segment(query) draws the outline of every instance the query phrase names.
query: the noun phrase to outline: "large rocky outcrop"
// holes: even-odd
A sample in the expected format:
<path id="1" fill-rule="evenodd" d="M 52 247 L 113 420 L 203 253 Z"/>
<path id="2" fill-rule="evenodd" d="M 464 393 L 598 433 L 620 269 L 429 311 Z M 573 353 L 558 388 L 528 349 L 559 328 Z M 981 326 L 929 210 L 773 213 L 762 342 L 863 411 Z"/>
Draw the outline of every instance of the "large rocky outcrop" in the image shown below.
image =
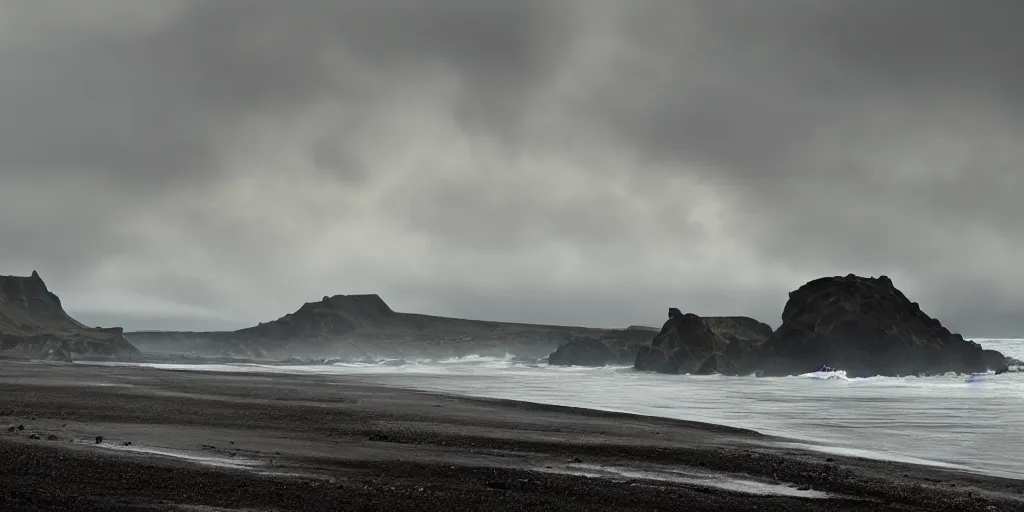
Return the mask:
<path id="1" fill-rule="evenodd" d="M 722 317 L 702 318 L 691 313 L 684 314 L 676 308 L 670 308 L 668 320 L 650 344 L 639 347 L 633 366 L 639 370 L 678 374 L 708 374 L 715 373 L 732 374 L 737 372 L 754 348 L 771 335 L 771 328 L 767 325 L 746 317 Z"/>
<path id="2" fill-rule="evenodd" d="M 746 363 L 744 370 L 760 370 L 763 375 L 791 375 L 811 372 L 825 365 L 846 371 L 849 377 L 882 375 L 887 376 L 982 372 L 989 370 L 1005 371 L 1008 361 L 999 352 L 983 350 L 981 346 L 949 331 L 937 320 L 930 317 L 896 288 L 888 277 L 867 278 L 851 275 L 843 277 L 830 277 L 813 280 L 791 293 L 782 315 L 783 323 Z"/>
<path id="3" fill-rule="evenodd" d="M 676 308 L 669 308 L 669 320 L 661 331 L 651 327 L 632 326 L 612 337 L 603 339 L 585 338 L 575 339 L 560 347 L 548 357 L 550 365 L 598 366 L 624 364 L 636 366 L 638 352 L 646 350 L 644 361 L 638 368 L 655 370 L 661 368 L 670 373 L 678 373 L 672 358 L 679 357 L 685 359 L 679 349 L 702 351 L 697 347 L 690 347 L 694 343 L 701 344 L 702 336 L 686 331 L 691 325 L 676 319 L 685 316 Z M 731 350 L 736 351 L 741 345 L 761 343 L 773 333 L 770 326 L 748 317 L 706 317 L 701 319 L 724 350 L 733 340 L 739 343 Z M 654 346 L 657 350 L 650 350 L 654 334 Z M 659 358 L 664 358 L 662 362 L 654 362 Z"/>
<path id="4" fill-rule="evenodd" d="M 4 354 L 33 358 L 67 361 L 75 358 L 131 360 L 141 358 L 140 352 L 125 339 L 121 328 L 90 328 L 70 317 L 64 310 L 58 297 L 49 290 L 36 271 L 30 277 L 10 276 L 0 276 L 0 349 Z"/>

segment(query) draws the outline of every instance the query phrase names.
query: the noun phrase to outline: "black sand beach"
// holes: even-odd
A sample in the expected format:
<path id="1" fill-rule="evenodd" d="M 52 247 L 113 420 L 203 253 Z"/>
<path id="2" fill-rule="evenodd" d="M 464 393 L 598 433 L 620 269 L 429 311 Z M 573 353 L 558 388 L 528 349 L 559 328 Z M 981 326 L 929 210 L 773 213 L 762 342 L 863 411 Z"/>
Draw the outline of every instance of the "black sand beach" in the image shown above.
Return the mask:
<path id="1" fill-rule="evenodd" d="M 1024 509 L 1024 482 L 926 467 L 840 457 L 776 447 L 777 440 L 752 432 L 705 424 L 504 401 L 462 398 L 373 385 L 352 378 L 175 372 L 150 369 L 0 361 L 0 510 L 762 510 L 880 511 L 887 510 L 1011 511 Z"/>

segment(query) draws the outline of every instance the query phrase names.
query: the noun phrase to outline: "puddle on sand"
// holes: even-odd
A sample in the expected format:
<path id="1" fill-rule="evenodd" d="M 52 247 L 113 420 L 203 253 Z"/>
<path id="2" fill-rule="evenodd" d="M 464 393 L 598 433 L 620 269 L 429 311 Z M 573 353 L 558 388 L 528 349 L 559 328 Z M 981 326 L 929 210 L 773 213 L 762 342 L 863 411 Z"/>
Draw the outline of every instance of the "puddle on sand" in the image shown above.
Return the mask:
<path id="1" fill-rule="evenodd" d="M 650 469 L 641 469 L 583 464 L 577 464 L 570 467 L 556 468 L 540 468 L 536 471 L 599 478 L 620 478 L 668 482 L 686 485 L 715 488 L 738 493 L 768 496 L 782 496 L 802 498 L 823 499 L 830 497 L 826 492 L 810 490 L 800 490 L 785 484 L 773 484 L 737 478 L 723 474 L 690 472 L 668 468 Z"/>
<path id="2" fill-rule="evenodd" d="M 851 448 L 801 443 L 771 443 L 775 447 L 792 448 L 849 457 L 910 464 L 965 471 L 970 469 L 966 467 L 943 462 L 874 451 L 865 449 Z"/>
<path id="3" fill-rule="evenodd" d="M 268 462 L 259 460 L 236 457 L 213 457 L 180 450 L 132 445 L 128 446 L 107 443 L 95 444 L 82 442 L 82 443 L 101 448 L 134 453 L 155 455 L 183 460 L 203 465 L 221 468 L 247 470 L 262 475 L 268 476 L 298 478 L 310 478 L 320 480 L 332 480 L 328 477 L 311 473 L 292 472 L 264 469 L 270 466 Z"/>
<path id="4" fill-rule="evenodd" d="M 94 445 L 101 448 L 144 454 L 149 454 L 179 459 L 210 466 L 234 469 L 253 469 L 266 464 L 261 461 L 236 457 L 219 457 L 203 456 L 179 450 L 174 450 L 161 448 L 138 446 L 129 446 L 117 445 L 106 443 Z"/>
<path id="5" fill-rule="evenodd" d="M 38 378 L 26 378 L 22 379 L 18 379 L 18 383 L 27 385 L 53 387 L 78 387 L 82 388 L 91 387 L 120 388 L 129 388 L 134 387 L 134 385 L 126 383 L 98 381 L 94 380 L 81 380 L 55 381 Z"/>

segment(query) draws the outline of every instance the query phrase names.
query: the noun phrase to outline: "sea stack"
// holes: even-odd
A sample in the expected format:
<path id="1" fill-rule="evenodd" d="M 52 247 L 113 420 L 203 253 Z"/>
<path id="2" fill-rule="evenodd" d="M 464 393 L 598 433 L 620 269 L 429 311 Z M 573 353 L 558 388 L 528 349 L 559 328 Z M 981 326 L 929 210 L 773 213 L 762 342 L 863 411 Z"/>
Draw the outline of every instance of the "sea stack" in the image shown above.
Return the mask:
<path id="1" fill-rule="evenodd" d="M 715 373 L 732 374 L 738 371 L 742 363 L 757 346 L 771 335 L 771 327 L 748 317 L 715 317 L 703 318 L 691 313 L 684 314 L 677 308 L 669 308 L 669 318 L 659 333 L 655 335 L 650 344 L 640 347 L 635 358 L 634 367 L 639 370 L 679 374 L 710 374 Z"/>
<path id="2" fill-rule="evenodd" d="M 698 316 L 690 313 L 684 314 L 674 307 L 669 310 L 669 319 L 658 334 L 653 338 L 651 345 L 640 347 L 634 365 L 637 370 L 655 371 L 661 373 L 696 373 L 709 358 L 724 351 L 727 342 L 712 331 L 705 321 Z"/>
<path id="3" fill-rule="evenodd" d="M 653 328 L 633 326 L 618 332 L 617 336 L 605 339 L 577 338 L 561 346 L 549 356 L 549 365 L 599 366 L 613 364 L 631 364 L 638 369 L 670 373 L 689 373 L 696 370 L 710 373 L 726 371 L 732 367 L 732 360 L 771 336 L 772 332 L 770 326 L 748 317 L 698 317 L 705 327 L 698 328 L 698 323 L 683 320 L 697 315 L 684 315 L 677 307 L 669 308 L 669 319 L 660 331 Z M 708 337 L 714 338 L 714 342 L 708 341 Z M 717 357 L 708 360 L 713 353 Z M 709 330 L 709 334 L 704 334 L 705 329 Z"/>
<path id="4" fill-rule="evenodd" d="M 791 293 L 782 315 L 783 323 L 761 347 L 755 360 L 748 363 L 758 367 L 763 375 L 793 375 L 811 372 L 824 365 L 846 371 L 849 377 L 925 375 L 953 372 L 961 373 L 984 372 L 989 370 L 1006 371 L 1006 358 L 998 352 L 983 350 L 980 345 L 951 332 L 938 321 L 924 313 L 917 303 L 911 301 L 885 276 L 868 278 L 851 274 L 844 277 L 829 277 L 813 280 Z"/>

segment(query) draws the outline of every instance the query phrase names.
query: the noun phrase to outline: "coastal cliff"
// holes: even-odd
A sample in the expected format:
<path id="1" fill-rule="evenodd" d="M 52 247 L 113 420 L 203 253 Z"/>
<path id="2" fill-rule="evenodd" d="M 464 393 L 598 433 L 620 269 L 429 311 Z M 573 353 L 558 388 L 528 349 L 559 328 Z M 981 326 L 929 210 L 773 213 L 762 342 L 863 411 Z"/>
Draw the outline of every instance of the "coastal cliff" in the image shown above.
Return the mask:
<path id="1" fill-rule="evenodd" d="M 109 359 L 128 360 L 141 358 L 141 354 L 124 336 L 121 328 L 95 328 L 86 326 L 71 317 L 64 311 L 60 299 L 52 293 L 36 271 L 29 276 L 0 276 L 0 353 L 8 356 L 69 361 L 73 359 Z"/>

